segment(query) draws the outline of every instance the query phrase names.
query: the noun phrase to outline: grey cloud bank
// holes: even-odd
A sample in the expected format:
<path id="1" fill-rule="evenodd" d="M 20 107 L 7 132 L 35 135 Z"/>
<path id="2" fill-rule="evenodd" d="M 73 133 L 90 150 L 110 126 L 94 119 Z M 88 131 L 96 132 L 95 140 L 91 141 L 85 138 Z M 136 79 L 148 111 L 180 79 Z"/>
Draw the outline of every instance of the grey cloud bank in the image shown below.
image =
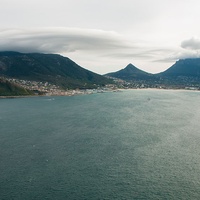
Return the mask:
<path id="1" fill-rule="evenodd" d="M 88 51 L 101 51 L 105 49 L 129 48 L 125 42 L 120 39 L 120 36 L 113 32 L 107 32 L 99 30 L 92 30 L 72 28 L 37 28 L 33 29 L 12 29 L 0 30 L 0 51 L 7 50 L 16 50 L 26 52 L 33 52 L 54 53 L 73 52 L 81 50 Z"/>

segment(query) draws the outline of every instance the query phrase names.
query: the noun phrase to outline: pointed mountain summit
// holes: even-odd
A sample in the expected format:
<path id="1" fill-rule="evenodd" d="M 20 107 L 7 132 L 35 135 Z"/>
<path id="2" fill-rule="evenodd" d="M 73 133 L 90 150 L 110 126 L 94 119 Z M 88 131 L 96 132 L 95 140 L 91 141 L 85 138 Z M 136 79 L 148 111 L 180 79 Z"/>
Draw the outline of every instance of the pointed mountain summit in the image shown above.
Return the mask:
<path id="1" fill-rule="evenodd" d="M 106 74 L 108 76 L 117 78 L 129 81 L 132 80 L 144 80 L 148 79 L 147 80 L 151 78 L 152 76 L 152 74 L 146 72 L 141 70 L 133 65 L 134 64 L 129 64 L 123 69 L 119 70 L 119 71 Z"/>

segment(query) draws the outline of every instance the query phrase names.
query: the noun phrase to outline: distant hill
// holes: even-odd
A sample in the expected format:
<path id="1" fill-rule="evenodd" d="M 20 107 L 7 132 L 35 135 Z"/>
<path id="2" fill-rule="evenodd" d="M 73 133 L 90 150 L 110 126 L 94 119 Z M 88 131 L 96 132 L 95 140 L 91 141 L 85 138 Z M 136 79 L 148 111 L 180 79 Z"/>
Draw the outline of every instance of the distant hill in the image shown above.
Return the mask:
<path id="1" fill-rule="evenodd" d="M 183 59 L 179 60 L 173 65 L 165 71 L 155 75 L 160 77 L 163 83 L 168 84 L 180 85 L 191 86 L 200 86 L 200 58 L 189 58 L 187 59 Z"/>
<path id="2" fill-rule="evenodd" d="M 120 70 L 116 72 L 105 74 L 109 76 L 117 78 L 137 84 L 143 84 L 147 87 L 160 87 L 158 86 L 167 87 L 183 88 L 186 87 L 196 87 L 200 88 L 200 58 L 190 58 L 188 59 L 182 59 L 178 61 L 164 72 L 156 74 L 151 74 L 141 70 L 131 64 L 127 65 L 125 68 Z"/>
<path id="3" fill-rule="evenodd" d="M 139 80 L 148 80 L 153 78 L 153 75 L 144 71 L 141 70 L 134 66 L 135 65 L 130 64 L 128 65 L 123 69 L 119 70 L 119 71 L 106 74 L 106 76 L 109 76 L 117 78 L 128 81 Z"/>
<path id="4" fill-rule="evenodd" d="M 178 61 L 173 65 L 165 71 L 161 73 L 159 73 L 159 75 L 169 77 L 187 76 L 188 77 L 200 77 L 200 58 L 191 58 L 189 59 L 182 59 Z"/>
<path id="5" fill-rule="evenodd" d="M 0 79 L 0 96 L 22 96 L 31 95 L 34 93 L 30 91 L 15 84 L 13 84 L 7 81 L 8 80 Z"/>
<path id="6" fill-rule="evenodd" d="M 102 76 L 85 69 L 81 67 L 74 62 L 68 58 L 60 55 L 54 54 L 27 53 L 9 52 L 0 52 L 0 76 L 5 76 L 11 78 L 15 78 L 27 80 L 43 81 L 44 82 L 46 81 L 60 86 L 65 89 L 79 88 L 81 89 L 86 88 L 94 88 L 98 85 L 104 85 L 112 81 Z"/>

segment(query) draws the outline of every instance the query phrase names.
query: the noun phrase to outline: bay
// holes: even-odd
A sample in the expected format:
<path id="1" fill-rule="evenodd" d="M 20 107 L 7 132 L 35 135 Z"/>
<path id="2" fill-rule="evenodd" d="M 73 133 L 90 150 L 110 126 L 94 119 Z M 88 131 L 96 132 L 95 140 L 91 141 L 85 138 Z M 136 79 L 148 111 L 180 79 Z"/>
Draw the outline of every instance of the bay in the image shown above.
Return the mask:
<path id="1" fill-rule="evenodd" d="M 82 199 L 200 199 L 200 126 L 199 122 L 200 116 L 200 93 L 191 91 L 155 90 L 128 90 L 122 92 L 87 95 L 68 97 L 48 97 L 5 99 L 0 99 L 0 199 Z"/>

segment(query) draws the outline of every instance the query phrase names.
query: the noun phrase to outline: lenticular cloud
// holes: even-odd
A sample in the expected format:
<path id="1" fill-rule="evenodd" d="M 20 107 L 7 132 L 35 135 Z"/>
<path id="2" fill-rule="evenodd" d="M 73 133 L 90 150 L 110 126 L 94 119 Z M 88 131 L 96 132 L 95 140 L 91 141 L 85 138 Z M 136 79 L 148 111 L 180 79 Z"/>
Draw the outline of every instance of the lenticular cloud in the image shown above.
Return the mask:
<path id="1" fill-rule="evenodd" d="M 43 28 L 41 29 L 12 29 L 0 30 L 0 51 L 12 50 L 16 51 L 25 52 L 38 52 L 51 53 L 72 52 L 82 50 L 91 51 L 95 50 L 98 51 L 102 51 L 106 49 L 124 48 L 128 48 L 128 46 L 120 37 L 117 33 L 113 32 L 98 30 L 87 29 L 69 28 Z"/>

